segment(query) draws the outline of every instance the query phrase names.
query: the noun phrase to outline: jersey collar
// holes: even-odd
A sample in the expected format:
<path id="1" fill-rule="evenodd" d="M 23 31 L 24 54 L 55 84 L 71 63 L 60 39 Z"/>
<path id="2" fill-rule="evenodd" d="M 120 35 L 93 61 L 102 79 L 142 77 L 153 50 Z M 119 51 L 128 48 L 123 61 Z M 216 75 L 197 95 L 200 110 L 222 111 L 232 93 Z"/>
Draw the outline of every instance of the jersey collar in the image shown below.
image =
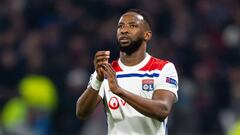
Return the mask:
<path id="1" fill-rule="evenodd" d="M 133 66 L 127 66 L 122 63 L 120 59 L 119 58 L 118 63 L 121 69 L 123 69 L 125 71 L 136 71 L 140 69 L 146 65 L 150 59 L 151 57 L 147 52 L 146 55 L 144 59 L 138 64 Z"/>

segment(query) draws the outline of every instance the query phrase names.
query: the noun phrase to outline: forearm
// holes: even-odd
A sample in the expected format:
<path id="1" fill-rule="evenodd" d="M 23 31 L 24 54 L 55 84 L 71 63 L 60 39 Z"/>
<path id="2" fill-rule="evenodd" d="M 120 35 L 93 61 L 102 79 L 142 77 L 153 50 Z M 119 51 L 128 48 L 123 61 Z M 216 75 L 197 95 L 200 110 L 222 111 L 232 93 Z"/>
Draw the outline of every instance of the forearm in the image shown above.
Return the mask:
<path id="1" fill-rule="evenodd" d="M 82 119 L 86 119 L 89 114 L 95 109 L 96 105 L 100 102 L 101 98 L 99 95 L 100 88 L 104 79 L 104 75 L 102 71 L 102 64 L 107 63 L 110 56 L 110 51 L 99 51 L 95 54 L 94 61 L 94 65 L 95 71 L 91 76 L 89 83 L 89 85 L 82 95 L 79 98 L 76 104 L 76 114 L 78 118 Z"/>
<path id="2" fill-rule="evenodd" d="M 109 87 L 112 92 L 120 97 L 124 100 L 130 105 L 138 111 L 144 115 L 158 120 L 161 121 L 163 121 L 168 115 L 171 109 L 173 102 L 174 104 L 175 95 L 171 92 L 167 90 L 158 89 L 154 90 L 153 94 L 152 99 L 147 99 L 132 93 L 122 88 L 118 85 L 118 82 L 116 77 L 116 73 L 110 64 L 104 64 L 103 66 L 104 70 L 103 71 L 106 76 L 107 76 L 108 82 Z"/>
<path id="3" fill-rule="evenodd" d="M 79 98 L 76 104 L 76 114 L 79 119 L 86 119 L 89 114 L 91 114 L 91 113 L 94 109 L 100 100 L 100 98 L 98 96 L 98 91 L 94 90 L 90 87 L 89 86 Z"/>
<path id="4" fill-rule="evenodd" d="M 164 100 L 159 100 L 143 98 L 144 97 L 139 96 L 121 88 L 119 89 L 122 89 L 120 93 L 118 94 L 117 95 L 127 102 L 130 105 L 138 111 L 144 115 L 158 120 L 161 121 L 163 121 L 168 115 L 171 109 L 168 105 Z"/>

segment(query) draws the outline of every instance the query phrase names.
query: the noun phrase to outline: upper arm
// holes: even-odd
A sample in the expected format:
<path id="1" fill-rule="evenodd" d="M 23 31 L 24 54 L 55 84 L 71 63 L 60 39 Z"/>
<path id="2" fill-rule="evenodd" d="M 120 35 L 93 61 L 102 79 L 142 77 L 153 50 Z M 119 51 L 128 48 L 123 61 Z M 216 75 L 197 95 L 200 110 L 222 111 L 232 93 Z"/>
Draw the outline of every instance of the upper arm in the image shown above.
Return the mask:
<path id="1" fill-rule="evenodd" d="M 156 83 L 154 87 L 155 89 L 153 94 L 152 99 L 158 102 L 159 108 L 162 108 L 158 111 L 160 112 L 166 117 L 170 112 L 173 104 L 178 100 L 178 93 L 177 95 L 178 87 L 178 77 L 177 72 L 174 65 L 171 63 L 167 63 L 163 68 L 161 71 L 160 75 L 157 79 L 156 77 Z"/>
<path id="2" fill-rule="evenodd" d="M 167 90 L 159 89 L 157 90 L 155 90 L 152 97 L 153 100 L 158 100 L 161 104 L 165 106 L 165 108 L 169 113 L 171 109 L 173 104 L 174 104 L 175 100 L 175 94 L 172 92 Z"/>
<path id="3" fill-rule="evenodd" d="M 154 93 L 160 93 L 160 95 L 164 94 L 165 96 L 169 97 L 173 96 L 175 103 L 178 99 L 178 93 L 177 95 L 178 88 L 178 77 L 177 72 L 173 63 L 168 62 L 163 68 L 160 75 L 156 80 L 155 89 Z M 162 92 L 159 92 L 160 91 Z"/>

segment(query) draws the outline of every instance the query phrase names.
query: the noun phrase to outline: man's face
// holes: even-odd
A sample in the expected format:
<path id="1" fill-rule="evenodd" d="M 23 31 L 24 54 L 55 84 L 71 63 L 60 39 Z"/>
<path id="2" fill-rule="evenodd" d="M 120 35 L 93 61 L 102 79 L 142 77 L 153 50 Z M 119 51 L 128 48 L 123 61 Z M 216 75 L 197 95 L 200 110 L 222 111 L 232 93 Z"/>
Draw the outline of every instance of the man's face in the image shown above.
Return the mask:
<path id="1" fill-rule="evenodd" d="M 120 51 L 125 52 L 128 54 L 131 54 L 137 50 L 141 45 L 144 40 L 144 34 L 145 30 L 144 25 L 144 21 L 142 16 L 136 13 L 132 12 L 128 12 L 123 15 L 122 16 L 119 21 L 118 25 L 117 34 L 118 46 L 119 44 Z"/>

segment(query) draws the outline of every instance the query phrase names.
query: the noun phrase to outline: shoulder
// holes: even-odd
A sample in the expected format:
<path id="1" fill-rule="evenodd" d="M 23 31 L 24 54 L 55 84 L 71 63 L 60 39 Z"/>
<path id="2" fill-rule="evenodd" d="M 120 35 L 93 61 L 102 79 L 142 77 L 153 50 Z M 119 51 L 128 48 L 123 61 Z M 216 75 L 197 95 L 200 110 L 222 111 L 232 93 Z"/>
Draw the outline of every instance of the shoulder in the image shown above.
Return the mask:
<path id="1" fill-rule="evenodd" d="M 151 56 L 151 57 L 148 63 L 142 68 L 139 70 L 144 70 L 142 71 L 147 70 L 162 70 L 166 65 L 171 64 L 171 62 L 167 60 L 165 60 Z"/>
<path id="2" fill-rule="evenodd" d="M 118 60 L 114 60 L 114 62 L 113 60 L 111 64 L 113 68 L 116 72 L 121 71 L 122 71 L 122 70 L 119 65 L 118 62 Z"/>
<path id="3" fill-rule="evenodd" d="M 171 63 L 171 62 L 167 60 L 163 60 L 155 57 L 152 57 L 153 65 L 154 66 L 158 69 L 160 70 L 164 69 L 162 68 L 169 64 Z"/>

